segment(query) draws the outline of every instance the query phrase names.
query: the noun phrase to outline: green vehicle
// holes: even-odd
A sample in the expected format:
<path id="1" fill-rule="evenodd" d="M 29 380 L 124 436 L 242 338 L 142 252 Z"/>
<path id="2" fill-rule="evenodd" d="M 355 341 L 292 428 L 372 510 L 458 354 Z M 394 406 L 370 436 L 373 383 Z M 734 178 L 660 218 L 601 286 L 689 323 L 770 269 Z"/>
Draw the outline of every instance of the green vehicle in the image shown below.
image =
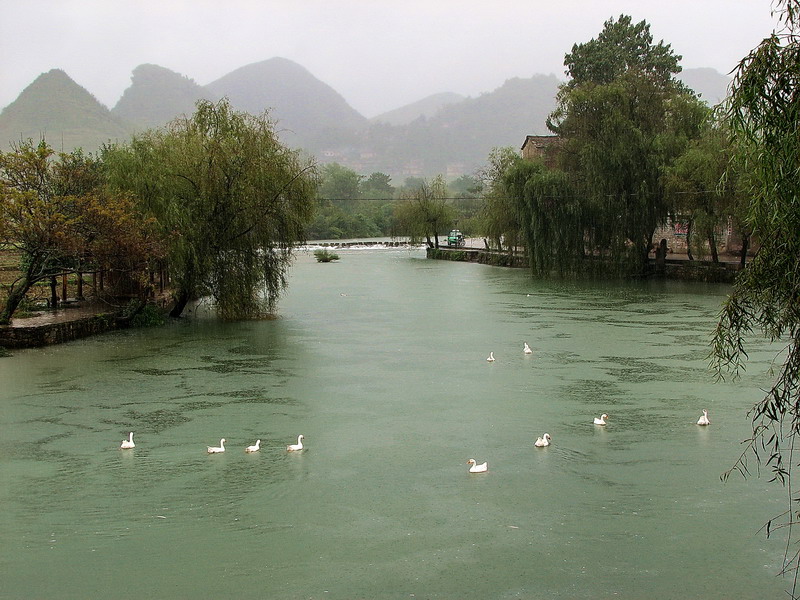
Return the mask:
<path id="1" fill-rule="evenodd" d="M 459 230 L 455 229 L 450 231 L 447 237 L 447 246 L 464 247 L 465 245 L 465 239 L 464 235 Z"/>

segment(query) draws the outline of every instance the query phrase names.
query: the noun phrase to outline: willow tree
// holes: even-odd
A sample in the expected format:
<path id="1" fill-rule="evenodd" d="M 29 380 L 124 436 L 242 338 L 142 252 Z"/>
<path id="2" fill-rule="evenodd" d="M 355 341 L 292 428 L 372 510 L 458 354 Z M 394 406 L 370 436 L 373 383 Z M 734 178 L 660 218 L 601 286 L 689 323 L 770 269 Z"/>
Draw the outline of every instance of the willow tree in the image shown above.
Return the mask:
<path id="1" fill-rule="evenodd" d="M 751 331 L 758 330 L 769 339 L 783 344 L 782 364 L 772 387 L 752 411 L 753 434 L 748 445 L 758 461 L 771 468 L 775 479 L 786 484 L 788 506 L 784 523 L 790 527 L 798 521 L 798 499 L 792 479 L 796 448 L 800 438 L 800 258 L 800 135 L 800 2 L 796 0 L 779 0 L 776 4 L 783 28 L 765 39 L 741 61 L 733 82 L 728 114 L 735 140 L 748 151 L 751 202 L 746 220 L 760 246 L 747 268 L 738 275 L 732 293 L 726 302 L 717 327 L 714 346 L 715 364 L 722 374 L 727 366 L 734 372 L 745 364 Z M 794 571 L 792 598 L 796 589 L 800 555 L 787 545 L 786 571 Z M 735 467 L 747 474 L 747 450 Z"/>
<path id="2" fill-rule="evenodd" d="M 429 247 L 439 248 L 439 235 L 451 226 L 454 220 L 455 212 L 447 200 L 447 187 L 443 177 L 439 175 L 431 181 L 422 181 L 418 187 L 405 191 L 395 210 L 395 217 L 399 224 L 413 238 L 425 237 Z"/>
<path id="3" fill-rule="evenodd" d="M 703 252 L 707 245 L 714 263 L 719 261 L 717 246 L 717 231 L 727 224 L 729 218 L 738 217 L 742 196 L 738 188 L 739 175 L 729 167 L 736 156 L 725 122 L 714 122 L 709 118 L 701 136 L 691 142 L 683 154 L 665 169 L 664 178 L 665 191 L 675 210 L 676 216 L 687 224 L 687 248 L 689 260 L 693 259 L 693 248 Z M 746 241 L 742 247 L 746 253 Z M 739 230 L 743 229 L 736 219 Z"/>
<path id="4" fill-rule="evenodd" d="M 488 164 L 477 174 L 482 184 L 484 204 L 481 216 L 482 225 L 484 232 L 497 248 L 502 250 L 504 242 L 510 251 L 521 243 L 523 235 L 522 225 L 520 221 L 516 199 L 507 187 L 506 173 L 522 160 L 517 151 L 510 147 L 496 147 L 491 150 L 488 159 Z"/>
<path id="5" fill-rule="evenodd" d="M 560 88 L 557 107 L 548 120 L 550 129 L 565 139 L 561 154 L 562 165 L 573 181 L 574 188 L 596 220 L 587 235 L 587 244 L 593 253 L 607 259 L 607 264 L 616 266 L 624 262 L 636 273 L 644 270 L 655 229 L 666 221 L 670 209 L 661 182 L 662 170 L 682 151 L 688 140 L 697 135 L 703 115 L 703 104 L 674 77 L 680 72 L 679 57 L 664 41 L 654 44 L 646 21 L 634 24 L 629 16 L 622 15 L 617 22 L 610 18 L 597 38 L 583 44 L 576 44 L 564 60 L 570 80 Z"/>
<path id="6" fill-rule="evenodd" d="M 517 218 L 522 231 L 532 273 L 541 276 L 555 275 L 564 276 L 584 269 L 586 219 L 583 207 L 573 192 L 571 180 L 565 172 L 554 169 L 550 170 L 540 163 L 528 161 L 519 161 L 506 171 L 504 179 L 509 196 L 515 199 Z"/>
<path id="7" fill-rule="evenodd" d="M 286 285 L 286 274 L 295 244 L 304 238 L 304 227 L 311 219 L 316 188 L 316 167 L 297 152 L 282 145 L 267 114 L 255 116 L 233 110 L 227 99 L 218 102 L 198 101 L 193 116 L 176 119 L 163 129 L 149 131 L 134 137 L 129 144 L 105 149 L 104 157 L 110 179 L 114 184 L 137 194 L 148 212 L 157 219 L 169 239 L 168 266 L 175 292 L 175 304 L 171 316 L 179 316 L 190 300 L 210 295 L 214 300 L 218 314 L 225 319 L 257 318 L 274 311 L 278 297 Z"/>

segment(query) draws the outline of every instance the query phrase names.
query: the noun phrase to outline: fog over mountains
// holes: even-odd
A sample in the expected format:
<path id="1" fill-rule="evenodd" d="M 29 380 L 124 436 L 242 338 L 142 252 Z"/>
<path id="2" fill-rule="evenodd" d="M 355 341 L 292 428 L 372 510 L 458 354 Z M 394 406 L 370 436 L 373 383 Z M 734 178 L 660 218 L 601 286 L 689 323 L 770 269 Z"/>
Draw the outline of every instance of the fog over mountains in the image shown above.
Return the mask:
<path id="1" fill-rule="evenodd" d="M 492 147 L 520 146 L 527 135 L 546 135 L 545 117 L 555 108 L 555 97 L 561 81 L 551 74 L 509 79 L 501 87 L 473 98 L 447 93 L 438 94 L 367 120 L 336 91 L 298 64 L 284 58 L 274 58 L 242 67 L 202 87 L 189 77 L 156 65 L 143 64 L 132 71 L 131 84 L 110 111 L 60 69 L 54 69 L 37 77 L 0 115 L 0 143 L 4 149 L 20 139 L 45 137 L 55 149 L 69 151 L 78 146 L 92 152 L 108 141 L 125 141 L 135 132 L 162 126 L 177 116 L 192 114 L 196 100 L 228 97 L 234 107 L 257 115 L 268 109 L 283 142 L 316 157 L 321 162 L 338 162 L 365 176 L 377 171 L 390 174 L 398 185 L 408 176 L 428 177 L 441 173 L 451 178 L 472 173 L 484 164 Z M 687 69 L 680 78 L 712 105 L 724 98 L 730 78 L 710 69 Z"/>

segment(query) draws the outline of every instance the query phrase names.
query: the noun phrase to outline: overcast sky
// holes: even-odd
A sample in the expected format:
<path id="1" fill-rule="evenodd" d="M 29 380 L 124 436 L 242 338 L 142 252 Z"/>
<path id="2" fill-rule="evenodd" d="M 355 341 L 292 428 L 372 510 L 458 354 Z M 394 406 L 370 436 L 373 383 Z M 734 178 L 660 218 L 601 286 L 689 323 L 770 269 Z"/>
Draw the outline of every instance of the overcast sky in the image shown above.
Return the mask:
<path id="1" fill-rule="evenodd" d="M 10 104 L 40 73 L 59 67 L 111 109 L 129 84 L 132 70 L 142 63 L 153 63 L 185 75 L 204 85 L 244 65 L 278 56 L 294 60 L 340 93 L 355 108 L 368 118 L 435 93 L 449 91 L 473 97 L 498 88 L 506 79 L 551 73 L 563 78 L 563 58 L 573 45 L 597 37 L 606 19 L 624 14 L 649 22 L 655 41 L 663 39 L 683 58 L 683 68 L 711 67 L 725 74 L 775 27 L 770 0 L 0 0 L 0 108 Z"/>

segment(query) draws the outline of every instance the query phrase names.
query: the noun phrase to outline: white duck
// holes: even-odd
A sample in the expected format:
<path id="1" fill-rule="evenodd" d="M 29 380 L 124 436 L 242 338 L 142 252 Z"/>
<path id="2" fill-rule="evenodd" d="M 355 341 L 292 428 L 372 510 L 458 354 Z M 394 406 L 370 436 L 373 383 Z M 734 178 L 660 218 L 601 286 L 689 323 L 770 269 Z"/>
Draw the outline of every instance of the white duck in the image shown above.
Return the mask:
<path id="1" fill-rule="evenodd" d="M 261 440 L 259 438 L 254 445 L 246 446 L 245 451 L 249 453 L 256 452 L 260 450 L 260 444 Z"/>
<path id="2" fill-rule="evenodd" d="M 493 352 L 490 352 L 490 353 L 486 360 L 489 362 L 493 362 L 495 361 L 495 357 L 493 356 Z"/>
<path id="3" fill-rule="evenodd" d="M 121 442 L 120 449 L 130 449 L 135 447 L 135 444 L 133 440 L 133 432 L 129 432 L 129 437 L 128 439 Z"/>
<path id="4" fill-rule="evenodd" d="M 479 464 L 477 464 L 476 460 L 471 458 L 467 462 L 467 464 L 470 464 L 469 473 L 483 473 L 488 471 L 488 463 L 486 462 Z"/>
<path id="5" fill-rule="evenodd" d="M 287 446 L 287 451 L 298 451 L 303 450 L 304 446 L 303 447 L 302 441 L 304 438 L 304 434 L 303 436 L 302 434 L 298 436 L 297 443 L 295 444 L 291 444 Z"/>
<path id="6" fill-rule="evenodd" d="M 608 419 L 608 415 L 604 413 L 599 418 L 595 417 L 593 421 L 594 425 L 600 425 L 605 426 L 606 424 L 606 419 Z"/>
<path id="7" fill-rule="evenodd" d="M 550 441 L 551 437 L 548 433 L 545 433 L 542 437 L 538 437 L 534 445 L 537 447 L 545 447 L 550 445 Z"/>
<path id="8" fill-rule="evenodd" d="M 697 424 L 697 425 L 701 425 L 705 426 L 710 424 L 710 421 L 708 417 L 708 411 L 707 409 L 703 409 L 703 415 L 698 419 Z"/>
<path id="9" fill-rule="evenodd" d="M 524 350 L 523 350 L 525 354 L 532 354 L 533 351 L 532 350 L 527 343 L 528 342 L 524 342 Z"/>
<path id="10" fill-rule="evenodd" d="M 216 447 L 207 447 L 207 452 L 210 453 L 221 453 L 225 452 L 224 444 L 226 440 L 223 437 L 220 441 L 220 446 Z"/>

